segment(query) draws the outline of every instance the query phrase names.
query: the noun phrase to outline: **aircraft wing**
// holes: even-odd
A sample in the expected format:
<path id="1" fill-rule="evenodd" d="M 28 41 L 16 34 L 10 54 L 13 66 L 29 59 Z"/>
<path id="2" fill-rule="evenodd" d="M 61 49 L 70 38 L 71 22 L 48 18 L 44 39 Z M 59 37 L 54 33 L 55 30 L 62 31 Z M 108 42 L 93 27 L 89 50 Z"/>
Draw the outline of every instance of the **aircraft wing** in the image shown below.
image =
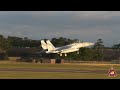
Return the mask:
<path id="1" fill-rule="evenodd" d="M 67 45 L 69 46 L 57 47 L 56 50 L 61 51 L 62 50 L 71 49 L 73 47 L 71 46 Z"/>

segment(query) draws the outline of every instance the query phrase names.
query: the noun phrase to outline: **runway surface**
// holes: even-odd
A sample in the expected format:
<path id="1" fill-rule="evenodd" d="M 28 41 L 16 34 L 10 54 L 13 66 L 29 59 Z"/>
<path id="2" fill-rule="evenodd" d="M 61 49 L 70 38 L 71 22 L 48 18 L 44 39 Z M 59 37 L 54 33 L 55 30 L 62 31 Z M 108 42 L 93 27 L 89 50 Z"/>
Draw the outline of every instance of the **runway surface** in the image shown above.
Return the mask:
<path id="1" fill-rule="evenodd" d="M 66 72 L 79 73 L 106 73 L 109 71 L 103 70 L 88 70 L 90 71 L 86 70 L 80 70 L 66 69 L 40 69 L 26 68 L 1 68 L 0 71 L 12 71 L 10 72 L 15 71 L 29 72 Z M 120 71 L 118 71 L 116 72 L 120 74 Z"/>

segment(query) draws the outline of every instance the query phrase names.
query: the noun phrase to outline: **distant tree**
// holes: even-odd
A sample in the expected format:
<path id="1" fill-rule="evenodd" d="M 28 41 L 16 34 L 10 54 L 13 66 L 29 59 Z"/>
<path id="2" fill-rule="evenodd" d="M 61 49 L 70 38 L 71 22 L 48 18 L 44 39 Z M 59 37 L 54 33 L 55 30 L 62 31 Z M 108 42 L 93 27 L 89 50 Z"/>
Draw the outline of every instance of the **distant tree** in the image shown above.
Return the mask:
<path id="1" fill-rule="evenodd" d="M 66 41 L 66 38 L 60 37 L 59 36 L 58 43 L 59 46 L 64 46 Z"/>
<path id="2" fill-rule="evenodd" d="M 104 48 L 104 45 L 102 39 L 98 39 L 94 46 L 93 47 L 93 48 L 95 51 L 93 55 L 94 55 L 94 59 L 99 60 L 103 60 L 104 56 L 103 52 Z"/>
<path id="3" fill-rule="evenodd" d="M 54 46 L 59 46 L 57 42 L 58 42 L 58 39 L 56 38 L 52 38 L 51 41 L 52 42 Z"/>
<path id="4" fill-rule="evenodd" d="M 120 51 L 120 44 L 116 44 L 112 46 L 113 49 L 117 49 L 117 51 Z"/>
<path id="5" fill-rule="evenodd" d="M 13 47 L 23 47 L 23 41 L 22 43 L 23 39 L 24 38 L 15 37 L 11 36 L 7 36 L 9 37 L 7 38 L 10 43 L 12 46 Z"/>
<path id="6" fill-rule="evenodd" d="M 116 44 L 112 46 L 113 54 L 113 59 L 120 59 L 120 44 Z"/>
<path id="7" fill-rule="evenodd" d="M 93 56 L 92 58 L 93 51 L 92 53 L 92 49 L 84 47 L 82 47 L 81 49 L 80 47 L 79 54 L 79 59 L 82 60 L 92 60 Z"/>
<path id="8" fill-rule="evenodd" d="M 10 42 L 5 38 L 1 35 L 0 36 L 0 48 L 4 50 L 5 50 L 11 47 Z"/>
<path id="9" fill-rule="evenodd" d="M 24 40 L 29 40 L 28 37 L 24 37 Z"/>

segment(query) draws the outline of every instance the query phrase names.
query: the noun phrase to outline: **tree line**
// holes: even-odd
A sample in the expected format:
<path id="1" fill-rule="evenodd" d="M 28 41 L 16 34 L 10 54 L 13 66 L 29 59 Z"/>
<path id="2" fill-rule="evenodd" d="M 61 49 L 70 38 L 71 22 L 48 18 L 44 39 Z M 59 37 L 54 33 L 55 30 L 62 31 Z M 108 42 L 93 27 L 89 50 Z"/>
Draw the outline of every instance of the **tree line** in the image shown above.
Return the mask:
<path id="1" fill-rule="evenodd" d="M 100 61 L 104 60 L 117 59 L 119 58 L 120 50 L 120 44 L 116 44 L 111 47 L 105 47 L 102 39 L 98 39 L 95 44 L 95 45 L 91 47 L 87 47 L 81 48 L 79 50 L 79 54 L 76 53 L 78 52 L 69 53 L 67 57 L 63 56 L 62 57 L 69 60 L 96 60 Z M 9 36 L 6 38 L 2 35 L 0 35 L 0 52 L 5 51 L 5 54 L 9 56 L 10 55 L 6 52 L 10 49 L 13 48 L 40 48 L 38 49 L 42 50 L 40 43 L 40 40 L 34 40 L 27 38 L 29 37 L 24 37 L 22 38 L 13 36 Z M 58 47 L 66 45 L 79 41 L 78 39 L 70 39 L 62 37 L 58 37 L 60 38 L 52 38 L 51 41 L 52 42 L 54 46 Z M 54 57 L 59 57 L 59 55 L 58 54 L 54 54 Z M 43 39 L 46 40 L 48 39 Z M 1 54 L 0 57 L 2 56 Z"/>

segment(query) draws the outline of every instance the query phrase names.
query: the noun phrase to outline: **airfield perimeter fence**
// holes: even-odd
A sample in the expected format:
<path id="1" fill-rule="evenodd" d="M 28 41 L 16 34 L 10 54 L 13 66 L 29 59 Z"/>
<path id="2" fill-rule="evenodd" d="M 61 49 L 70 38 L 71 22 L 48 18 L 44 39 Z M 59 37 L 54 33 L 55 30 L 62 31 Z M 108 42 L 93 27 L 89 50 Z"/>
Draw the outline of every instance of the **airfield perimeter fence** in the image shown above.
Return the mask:
<path id="1" fill-rule="evenodd" d="M 112 60 L 111 62 L 114 64 L 120 64 L 120 60 Z"/>
<path id="2" fill-rule="evenodd" d="M 80 61 L 70 60 L 72 61 L 65 60 L 64 63 L 73 63 L 80 64 L 85 63 L 98 64 L 120 64 L 120 61 L 112 60 L 114 61 Z"/>

